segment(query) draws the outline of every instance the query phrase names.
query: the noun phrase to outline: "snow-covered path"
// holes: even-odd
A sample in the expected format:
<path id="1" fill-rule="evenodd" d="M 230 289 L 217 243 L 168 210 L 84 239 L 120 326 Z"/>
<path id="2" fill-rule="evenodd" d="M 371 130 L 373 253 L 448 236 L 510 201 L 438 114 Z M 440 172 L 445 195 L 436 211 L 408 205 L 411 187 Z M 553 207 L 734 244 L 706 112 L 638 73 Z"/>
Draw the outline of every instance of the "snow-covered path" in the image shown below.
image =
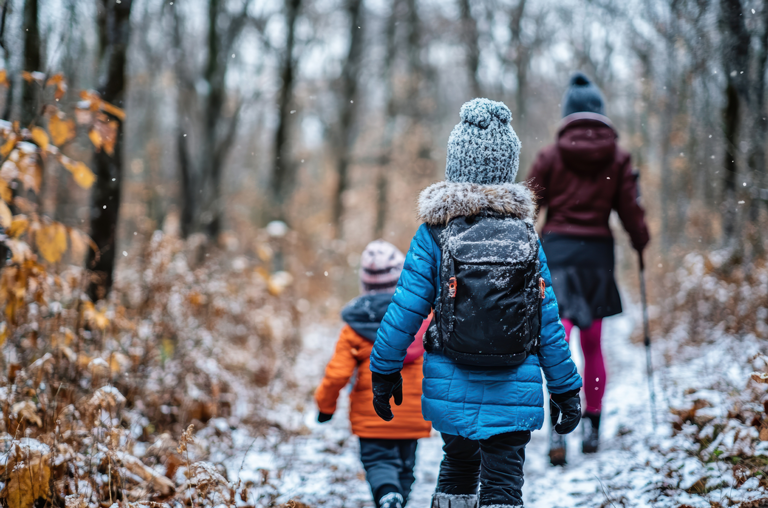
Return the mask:
<path id="1" fill-rule="evenodd" d="M 621 469 L 622 464 L 636 463 L 638 459 L 636 450 L 632 449 L 629 441 L 636 442 L 639 437 L 648 435 L 652 430 L 645 360 L 645 353 L 641 346 L 630 343 L 629 339 L 633 326 L 633 319 L 626 314 L 605 320 L 603 331 L 603 347 L 608 373 L 608 383 L 604 400 L 604 412 L 601 424 L 601 450 L 599 454 L 585 456 L 581 452 L 581 427 L 568 436 L 568 465 L 563 468 L 552 468 L 548 461 L 548 435 L 545 430 L 534 432 L 531 443 L 527 449 L 525 499 L 526 505 L 532 508 L 557 507 L 570 507 L 591 501 L 598 506 L 610 499 L 610 493 L 604 487 L 605 476 Z M 572 341 L 571 350 L 581 372 L 581 354 L 576 341 Z"/>
<path id="2" fill-rule="evenodd" d="M 642 347 L 629 342 L 634 319 L 626 314 L 606 320 L 604 327 L 604 348 L 609 376 L 602 433 L 602 450 L 598 455 L 585 456 L 580 453 L 580 428 L 568 437 L 568 465 L 564 468 L 552 468 L 548 463 L 548 438 L 545 430 L 535 432 L 527 449 L 525 495 L 526 505 L 531 508 L 610 505 L 613 500 L 603 483 L 636 464 L 644 462 L 637 444 L 646 441 L 652 431 L 645 373 L 645 356 Z M 346 397 L 341 396 L 338 412 L 329 424 L 320 425 L 315 422 L 316 410 L 310 405 L 294 416 L 302 419 L 308 430 L 308 434 L 283 443 L 276 437 L 273 447 L 268 440 L 259 440 L 245 458 L 240 476 L 244 481 L 251 480 L 258 483 L 262 477 L 262 470 L 270 470 L 272 483 L 280 493 L 280 500 L 297 499 L 314 506 L 373 506 L 358 456 L 357 438 L 350 435 L 346 416 L 347 406 Z M 409 507 L 427 508 L 434 488 L 442 454 L 440 437 L 436 433 L 432 438 L 420 440 L 417 464 L 417 479 L 414 485 Z M 308 387 L 319 380 L 336 338 L 333 330 L 318 330 L 305 337 L 305 349 L 298 363 L 302 378 L 309 381 Z M 582 362 L 578 342 L 575 337 L 571 345 L 577 363 Z M 648 482 L 647 475 L 632 476 L 640 489 Z M 240 467 L 243 455 L 231 460 L 231 467 Z"/>

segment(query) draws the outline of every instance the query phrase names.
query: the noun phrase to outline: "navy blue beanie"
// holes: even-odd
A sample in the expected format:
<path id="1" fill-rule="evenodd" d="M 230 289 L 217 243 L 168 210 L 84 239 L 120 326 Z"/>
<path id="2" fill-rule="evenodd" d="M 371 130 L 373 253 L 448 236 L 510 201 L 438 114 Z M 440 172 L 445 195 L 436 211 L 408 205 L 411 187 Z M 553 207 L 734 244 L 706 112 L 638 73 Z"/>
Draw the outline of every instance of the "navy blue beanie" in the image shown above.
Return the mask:
<path id="1" fill-rule="evenodd" d="M 599 89 L 581 72 L 576 72 L 571 78 L 562 100 L 562 113 L 564 117 L 574 113 L 585 112 L 589 112 L 604 115 L 604 104 L 603 97 Z"/>

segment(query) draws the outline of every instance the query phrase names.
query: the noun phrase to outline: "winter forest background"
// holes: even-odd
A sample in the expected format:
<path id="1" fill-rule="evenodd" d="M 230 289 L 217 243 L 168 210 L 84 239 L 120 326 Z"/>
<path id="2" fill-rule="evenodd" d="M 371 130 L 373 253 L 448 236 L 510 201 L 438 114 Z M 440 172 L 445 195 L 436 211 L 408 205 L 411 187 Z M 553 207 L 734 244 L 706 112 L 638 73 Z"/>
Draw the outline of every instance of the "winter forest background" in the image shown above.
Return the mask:
<path id="1" fill-rule="evenodd" d="M 633 373 L 614 387 L 615 414 L 606 431 L 612 444 L 597 461 L 577 463 L 560 478 L 533 457 L 525 485 L 530 506 L 768 506 L 768 265 L 768 180 L 766 176 L 768 4 L 758 0 L 3 0 L 0 4 L 0 215 L 5 263 L 0 274 L 1 307 L 0 422 L 2 502 L 8 506 L 93 506 L 154 501 L 175 506 L 371 506 L 343 417 L 328 430 L 313 423 L 312 391 L 331 352 L 341 306 L 356 294 L 358 255 L 369 241 L 383 237 L 405 251 L 416 228 L 415 203 L 418 192 L 444 175 L 446 141 L 463 102 L 481 96 L 507 103 L 523 146 L 519 179 L 524 180 L 538 150 L 552 141 L 560 119 L 560 99 L 572 71 L 583 70 L 604 91 L 609 115 L 637 166 L 653 242 L 646 254 L 657 393 L 655 429 L 649 413 L 639 322 L 637 260 L 623 232 L 617 233 L 617 258 L 626 311 L 614 327 L 613 380 L 624 367 Z M 440 451 L 427 442 L 417 483 L 428 497 Z"/>

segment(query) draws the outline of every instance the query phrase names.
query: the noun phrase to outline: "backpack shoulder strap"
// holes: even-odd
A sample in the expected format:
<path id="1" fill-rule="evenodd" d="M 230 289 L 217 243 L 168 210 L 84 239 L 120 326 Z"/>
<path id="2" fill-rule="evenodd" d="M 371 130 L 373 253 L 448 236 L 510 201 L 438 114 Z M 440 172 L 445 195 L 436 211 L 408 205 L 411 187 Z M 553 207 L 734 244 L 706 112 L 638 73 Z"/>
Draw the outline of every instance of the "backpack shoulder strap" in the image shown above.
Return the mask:
<path id="1" fill-rule="evenodd" d="M 442 247 L 441 237 L 443 232 L 447 226 L 445 225 L 427 225 L 428 232 L 437 245 L 442 252 Z"/>

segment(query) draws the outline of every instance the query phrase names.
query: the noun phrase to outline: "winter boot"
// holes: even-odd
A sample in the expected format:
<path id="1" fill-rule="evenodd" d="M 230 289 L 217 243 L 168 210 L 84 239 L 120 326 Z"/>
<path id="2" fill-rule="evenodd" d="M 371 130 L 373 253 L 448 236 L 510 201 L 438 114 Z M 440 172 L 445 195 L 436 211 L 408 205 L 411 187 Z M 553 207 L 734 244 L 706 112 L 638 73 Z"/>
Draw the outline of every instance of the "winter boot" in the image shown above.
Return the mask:
<path id="1" fill-rule="evenodd" d="M 477 495 L 447 494 L 438 492 L 433 495 L 431 508 L 477 508 L 478 499 Z"/>
<path id="2" fill-rule="evenodd" d="M 596 453 L 598 451 L 599 443 L 599 430 L 601 414 L 586 412 L 582 420 L 583 438 L 582 449 L 583 453 L 588 454 Z"/>
<path id="3" fill-rule="evenodd" d="M 390 492 L 384 496 L 380 499 L 378 504 L 379 508 L 403 508 L 404 502 L 403 496 L 396 492 Z"/>
<path id="4" fill-rule="evenodd" d="M 566 465 L 566 446 L 565 435 L 561 435 L 554 431 L 554 427 L 550 427 L 550 446 L 549 455 L 551 466 L 562 466 Z"/>

